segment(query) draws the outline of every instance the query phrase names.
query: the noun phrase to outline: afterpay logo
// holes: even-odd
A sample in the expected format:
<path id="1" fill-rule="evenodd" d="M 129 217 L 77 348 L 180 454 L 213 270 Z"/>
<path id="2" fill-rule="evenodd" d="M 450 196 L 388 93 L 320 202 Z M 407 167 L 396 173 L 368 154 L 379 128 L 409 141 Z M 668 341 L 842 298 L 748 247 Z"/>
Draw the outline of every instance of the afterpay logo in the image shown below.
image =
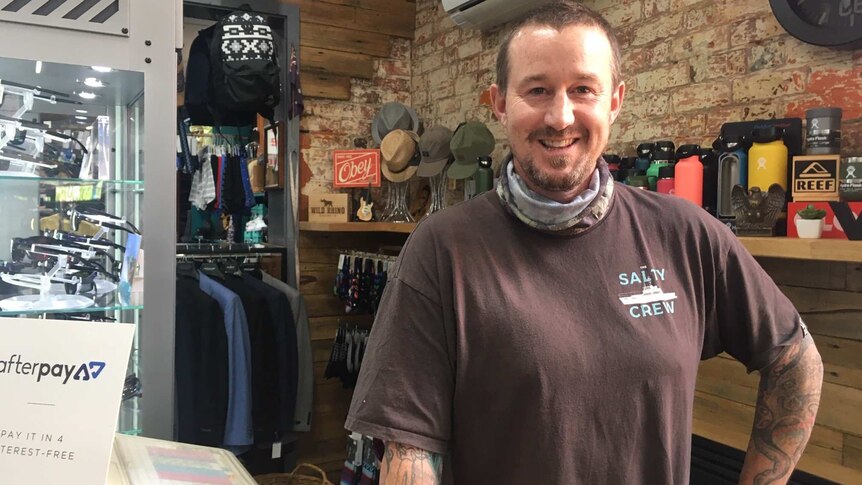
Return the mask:
<path id="1" fill-rule="evenodd" d="M 8 360 L 0 360 L 0 375 L 9 374 L 35 376 L 36 382 L 41 382 L 45 379 L 62 379 L 62 384 L 66 384 L 70 381 L 88 381 L 98 379 L 106 365 L 103 361 L 91 361 L 83 363 L 69 364 L 37 362 L 26 361 L 20 354 L 12 354 Z"/>

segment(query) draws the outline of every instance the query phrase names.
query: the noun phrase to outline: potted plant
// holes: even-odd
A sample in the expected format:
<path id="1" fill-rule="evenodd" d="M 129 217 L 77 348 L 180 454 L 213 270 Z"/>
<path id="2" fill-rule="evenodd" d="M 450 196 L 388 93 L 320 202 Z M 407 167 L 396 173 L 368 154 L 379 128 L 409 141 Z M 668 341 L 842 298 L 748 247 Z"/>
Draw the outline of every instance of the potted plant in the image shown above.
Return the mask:
<path id="1" fill-rule="evenodd" d="M 811 238 L 813 239 L 820 238 L 822 233 L 826 211 L 824 210 L 815 208 L 811 203 L 806 208 L 802 209 L 797 212 L 798 217 L 795 222 L 799 238 Z"/>

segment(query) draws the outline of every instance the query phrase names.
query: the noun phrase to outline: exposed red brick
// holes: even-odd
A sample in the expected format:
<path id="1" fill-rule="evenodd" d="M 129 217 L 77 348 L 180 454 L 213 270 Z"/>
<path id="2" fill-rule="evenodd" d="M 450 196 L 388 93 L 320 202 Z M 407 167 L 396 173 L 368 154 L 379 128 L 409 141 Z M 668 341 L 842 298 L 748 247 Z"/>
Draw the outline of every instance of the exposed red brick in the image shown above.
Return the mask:
<path id="1" fill-rule="evenodd" d="M 491 107 L 492 105 L 492 101 L 490 92 L 490 88 L 485 90 L 481 93 L 481 94 L 479 98 L 479 104 L 481 105 L 485 105 Z"/>
<path id="2" fill-rule="evenodd" d="M 843 107 L 843 119 L 853 119 L 862 118 L 862 65 L 846 69 L 817 69 L 812 72 L 805 92 L 815 96 L 805 100 L 788 104 L 788 112 L 804 118 L 804 111 L 811 108 L 829 106 Z"/>

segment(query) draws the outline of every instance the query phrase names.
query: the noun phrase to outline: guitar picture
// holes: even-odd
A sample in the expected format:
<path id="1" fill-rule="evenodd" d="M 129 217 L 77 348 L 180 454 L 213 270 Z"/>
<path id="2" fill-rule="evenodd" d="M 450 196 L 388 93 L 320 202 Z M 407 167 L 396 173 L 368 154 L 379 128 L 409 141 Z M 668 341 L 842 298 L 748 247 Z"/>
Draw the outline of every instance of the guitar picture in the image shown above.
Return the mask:
<path id="1" fill-rule="evenodd" d="M 365 197 L 360 197 L 360 207 L 357 211 L 356 216 L 362 221 L 368 222 L 372 220 L 374 216 L 372 210 L 374 203 L 366 203 Z"/>

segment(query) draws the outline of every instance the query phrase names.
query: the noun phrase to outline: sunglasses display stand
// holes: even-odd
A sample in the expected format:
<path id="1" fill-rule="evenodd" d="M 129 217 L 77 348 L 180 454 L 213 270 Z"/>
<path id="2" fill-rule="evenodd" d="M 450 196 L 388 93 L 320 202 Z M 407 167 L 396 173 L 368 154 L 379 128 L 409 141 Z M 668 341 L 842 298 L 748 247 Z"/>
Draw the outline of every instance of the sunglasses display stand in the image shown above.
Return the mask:
<path id="1" fill-rule="evenodd" d="M 77 277 L 66 277 L 67 260 L 66 256 L 57 256 L 57 262 L 51 270 L 43 274 L 0 274 L 0 279 L 8 284 L 38 290 L 40 294 L 19 295 L 0 300 L 0 308 L 4 311 L 55 311 L 90 307 L 94 305 L 94 300 L 84 296 L 75 294 L 56 294 L 51 291 L 54 283 L 68 284 L 77 286 L 82 281 Z"/>

